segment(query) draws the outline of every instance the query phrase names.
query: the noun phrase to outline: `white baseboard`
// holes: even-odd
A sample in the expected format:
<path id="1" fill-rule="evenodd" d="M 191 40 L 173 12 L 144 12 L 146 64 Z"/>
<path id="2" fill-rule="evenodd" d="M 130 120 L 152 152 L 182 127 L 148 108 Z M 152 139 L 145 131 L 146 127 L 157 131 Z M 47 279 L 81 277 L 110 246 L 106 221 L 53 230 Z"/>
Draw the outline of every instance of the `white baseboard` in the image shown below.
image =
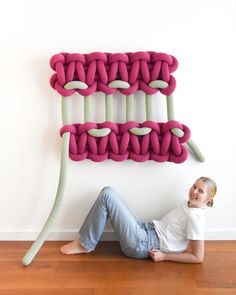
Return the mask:
<path id="1" fill-rule="evenodd" d="M 205 240 L 236 240 L 236 230 L 234 229 L 226 229 L 224 230 L 206 230 L 205 233 Z"/>
<path id="2" fill-rule="evenodd" d="M 38 231 L 30 231 L 27 230 L 23 231 L 0 231 L 0 241 L 28 241 L 28 240 L 32 241 L 36 239 L 39 233 Z M 206 230 L 205 233 L 205 240 L 236 240 L 236 230 L 234 229 L 226 229 L 224 230 Z M 47 238 L 48 241 L 58 241 L 56 240 L 65 241 L 73 240 L 77 238 L 78 238 L 78 232 L 75 230 L 71 230 L 57 231 L 55 230 L 50 232 Z M 101 240 L 106 241 L 117 241 L 117 239 L 116 234 L 112 231 L 106 231 L 102 234 Z"/>
<path id="3" fill-rule="evenodd" d="M 30 231 L 27 230 L 23 231 L 0 231 L 0 241 L 34 241 L 37 237 L 39 233 L 39 231 Z M 79 231 L 71 230 L 58 231 L 55 230 L 50 232 L 47 238 L 47 241 L 58 241 L 56 240 L 64 241 L 68 241 L 73 240 L 79 237 L 78 232 Z M 112 231 L 107 231 L 102 234 L 101 240 L 106 241 L 117 241 L 117 239 L 116 234 Z"/>

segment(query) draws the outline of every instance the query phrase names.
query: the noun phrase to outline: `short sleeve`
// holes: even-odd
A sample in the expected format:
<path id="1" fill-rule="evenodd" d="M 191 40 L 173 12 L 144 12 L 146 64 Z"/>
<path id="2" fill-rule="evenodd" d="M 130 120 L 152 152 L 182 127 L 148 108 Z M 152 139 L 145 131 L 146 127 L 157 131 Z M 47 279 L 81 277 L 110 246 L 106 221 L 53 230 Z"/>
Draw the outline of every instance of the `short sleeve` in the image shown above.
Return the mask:
<path id="1" fill-rule="evenodd" d="M 187 225 L 187 231 L 186 235 L 187 239 L 192 240 L 204 240 L 204 218 L 200 218 L 202 217 L 200 216 L 192 214 L 188 216 Z"/>

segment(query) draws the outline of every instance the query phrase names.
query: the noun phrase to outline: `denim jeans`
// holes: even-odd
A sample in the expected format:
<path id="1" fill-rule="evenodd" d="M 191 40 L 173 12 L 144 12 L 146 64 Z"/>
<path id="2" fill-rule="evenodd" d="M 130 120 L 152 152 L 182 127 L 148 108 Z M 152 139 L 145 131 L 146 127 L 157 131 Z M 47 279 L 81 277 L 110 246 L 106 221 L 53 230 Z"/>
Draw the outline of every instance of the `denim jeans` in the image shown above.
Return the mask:
<path id="1" fill-rule="evenodd" d="M 129 257 L 138 258 L 145 258 L 149 257 L 148 250 L 155 248 L 159 249 L 159 239 L 152 223 L 138 221 L 133 215 L 127 207 L 113 188 L 109 187 L 104 187 L 100 193 L 84 222 L 79 232 L 80 236 L 79 240 L 84 247 L 88 250 L 94 250 L 97 244 L 98 243 L 106 225 L 108 218 L 109 218 L 112 226 L 119 240 L 122 252 Z"/>

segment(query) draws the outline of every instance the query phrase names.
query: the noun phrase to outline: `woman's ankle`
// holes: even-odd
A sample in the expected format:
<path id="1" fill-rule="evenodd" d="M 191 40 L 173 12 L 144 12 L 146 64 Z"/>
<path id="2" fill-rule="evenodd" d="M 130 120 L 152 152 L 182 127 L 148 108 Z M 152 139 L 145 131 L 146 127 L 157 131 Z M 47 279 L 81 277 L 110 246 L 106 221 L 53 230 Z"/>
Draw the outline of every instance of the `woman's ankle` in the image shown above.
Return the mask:
<path id="1" fill-rule="evenodd" d="M 61 247 L 60 250 L 61 253 L 67 255 L 77 254 L 90 253 L 91 251 L 92 250 L 88 250 L 82 246 L 79 240 L 75 240 Z"/>

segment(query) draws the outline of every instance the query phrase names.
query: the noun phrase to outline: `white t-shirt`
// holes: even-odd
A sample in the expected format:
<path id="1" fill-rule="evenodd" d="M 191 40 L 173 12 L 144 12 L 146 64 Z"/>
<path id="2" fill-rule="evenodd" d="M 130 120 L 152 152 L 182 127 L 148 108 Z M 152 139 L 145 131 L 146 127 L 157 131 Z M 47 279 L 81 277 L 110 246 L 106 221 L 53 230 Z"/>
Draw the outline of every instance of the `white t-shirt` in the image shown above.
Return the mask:
<path id="1" fill-rule="evenodd" d="M 156 220 L 152 221 L 155 227 L 157 233 L 160 240 L 160 250 L 169 253 L 173 252 L 177 253 L 184 252 L 187 248 L 191 240 L 204 240 L 204 226 L 205 208 L 192 208 L 188 207 L 188 201 L 184 200 L 177 208 L 173 210 L 163 217 L 160 221 Z"/>

